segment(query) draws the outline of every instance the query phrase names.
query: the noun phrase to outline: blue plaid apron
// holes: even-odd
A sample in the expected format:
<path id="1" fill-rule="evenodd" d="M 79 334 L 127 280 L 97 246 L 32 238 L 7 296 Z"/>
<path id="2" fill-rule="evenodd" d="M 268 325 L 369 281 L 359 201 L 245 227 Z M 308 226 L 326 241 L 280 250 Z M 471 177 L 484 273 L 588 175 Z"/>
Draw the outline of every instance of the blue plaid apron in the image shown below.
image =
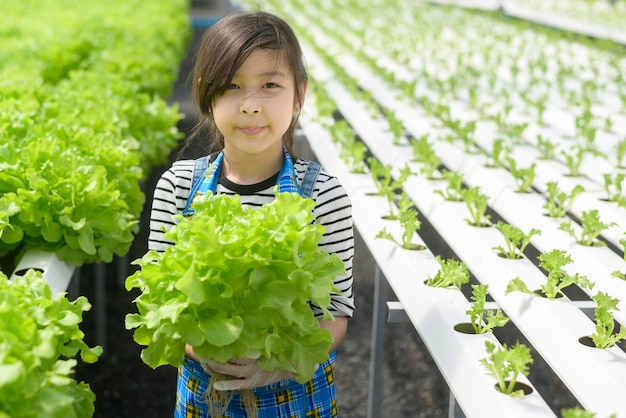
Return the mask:
<path id="1" fill-rule="evenodd" d="M 264 387 L 253 389 L 256 400 L 258 418 L 336 418 L 338 414 L 336 392 L 334 380 L 335 351 L 328 360 L 319 367 L 309 382 L 301 384 L 294 380 L 284 380 Z M 174 414 L 174 418 L 205 418 L 209 417 L 208 407 L 204 400 L 204 394 L 207 389 L 210 376 L 197 361 L 185 358 L 184 363 L 178 370 L 176 409 Z M 224 415 L 225 418 L 243 418 L 247 416 L 239 395 L 236 391 Z"/>
<path id="2" fill-rule="evenodd" d="M 253 390 L 256 400 L 258 418 L 334 418 L 338 417 L 334 372 L 336 353 L 332 352 L 327 361 L 318 368 L 309 382 L 301 384 L 294 380 L 286 380 Z M 208 388 L 210 376 L 197 361 L 185 358 L 183 365 L 178 370 L 176 405 L 174 418 L 210 418 L 207 404 L 204 399 L 204 394 Z M 193 199 L 210 191 L 216 193 L 224 156 L 222 150 L 193 185 L 189 197 L 187 207 L 183 212 L 184 216 L 194 216 Z M 277 181 L 278 191 L 300 193 L 292 160 L 285 147 L 283 147 L 284 159 Z M 230 418 L 243 418 L 247 417 L 241 398 L 236 391 L 223 417 Z"/>

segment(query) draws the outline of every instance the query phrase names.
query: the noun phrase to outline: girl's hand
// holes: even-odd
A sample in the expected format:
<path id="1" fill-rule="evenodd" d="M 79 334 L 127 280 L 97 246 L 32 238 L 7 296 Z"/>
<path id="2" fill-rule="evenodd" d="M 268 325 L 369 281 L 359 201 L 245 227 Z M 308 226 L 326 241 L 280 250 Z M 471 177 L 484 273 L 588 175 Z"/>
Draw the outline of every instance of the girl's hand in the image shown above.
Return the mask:
<path id="1" fill-rule="evenodd" d="M 201 360 L 199 356 L 194 352 L 192 346 L 188 344 L 186 344 L 185 347 L 185 353 L 186 357 L 193 360 L 197 362 L 201 362 Z"/>
<path id="2" fill-rule="evenodd" d="M 215 382 L 214 388 L 221 391 L 232 390 L 252 389 L 269 385 L 283 380 L 295 378 L 291 372 L 281 370 L 267 371 L 260 368 L 254 359 L 233 359 L 226 363 L 217 362 L 211 359 L 203 359 L 202 362 L 204 367 L 216 373 L 235 377 L 235 379 Z"/>

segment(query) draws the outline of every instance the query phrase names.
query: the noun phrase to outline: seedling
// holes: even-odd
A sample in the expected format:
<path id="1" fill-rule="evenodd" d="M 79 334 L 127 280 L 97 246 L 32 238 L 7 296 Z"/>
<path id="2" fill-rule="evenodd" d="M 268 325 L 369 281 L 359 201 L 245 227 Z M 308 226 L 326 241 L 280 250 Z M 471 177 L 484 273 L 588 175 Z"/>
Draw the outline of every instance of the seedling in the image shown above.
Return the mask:
<path id="1" fill-rule="evenodd" d="M 536 139 L 537 139 L 537 148 L 540 154 L 540 159 L 545 160 L 549 160 L 554 158 L 555 154 L 556 144 L 550 141 L 539 134 Z"/>
<path id="2" fill-rule="evenodd" d="M 317 116 L 316 120 L 323 124 L 328 120 L 332 120 L 332 116 L 333 112 L 337 109 L 337 106 L 333 99 L 329 97 L 324 89 L 316 82 L 313 89 L 309 89 L 312 93 L 313 98 L 315 105 L 314 107 L 317 111 L 318 116 Z"/>
<path id="3" fill-rule="evenodd" d="M 624 160 L 625 160 L 626 154 L 626 138 L 624 138 L 616 144 L 615 148 L 616 154 L 616 165 L 621 168 L 622 168 L 626 167 Z"/>
<path id="4" fill-rule="evenodd" d="M 353 141 L 355 134 L 346 119 L 340 119 L 330 126 L 329 130 L 330 132 L 332 141 L 336 144 L 343 148 L 347 144 Z"/>
<path id="5" fill-rule="evenodd" d="M 390 165 L 383 165 L 376 159 L 371 157 L 367 160 L 369 165 L 371 175 L 377 189 L 377 194 L 385 197 L 389 205 L 389 213 L 386 217 L 386 219 L 398 219 L 398 215 L 395 213 L 394 204 L 397 189 L 402 189 L 404 183 L 412 173 L 408 165 L 401 169 L 397 180 L 393 180 L 391 173 L 393 167 Z"/>
<path id="6" fill-rule="evenodd" d="M 598 210 L 593 210 L 581 212 L 581 230 L 580 235 L 577 235 L 571 221 L 564 221 L 559 225 L 559 229 L 564 231 L 574 238 L 575 238 L 577 243 L 588 246 L 605 246 L 604 242 L 597 239 L 598 236 L 605 230 L 617 224 L 615 222 L 605 223 L 600 220 Z"/>
<path id="7" fill-rule="evenodd" d="M 557 218 L 563 218 L 573 203 L 575 198 L 581 193 L 585 191 L 584 187 L 580 185 L 576 185 L 568 194 L 559 190 L 557 182 L 552 181 L 546 184 L 546 191 L 548 199 L 544 205 L 543 208 L 547 209 L 550 217 Z"/>
<path id="8" fill-rule="evenodd" d="M 564 296 L 563 289 L 572 284 L 576 284 L 582 288 L 593 289 L 594 283 L 589 281 L 586 276 L 582 276 L 577 273 L 573 275 L 568 274 L 562 267 L 572 262 L 571 257 L 562 250 L 555 249 L 547 253 L 542 253 L 539 257 L 540 262 L 539 266 L 546 270 L 548 274 L 546 282 L 541 287 L 541 291 L 544 296 L 549 299 L 554 299 L 560 296 Z M 520 278 L 516 277 L 509 282 L 505 291 L 505 295 L 514 291 L 518 291 L 535 295 L 538 294 L 530 290 Z"/>
<path id="9" fill-rule="evenodd" d="M 526 234 L 519 228 L 513 225 L 500 221 L 496 224 L 496 228 L 503 234 L 505 242 L 505 247 L 499 246 L 492 248 L 502 257 L 510 259 L 521 259 L 524 251 L 529 244 L 532 237 L 536 235 L 541 235 L 541 231 L 537 229 L 533 228 Z"/>
<path id="10" fill-rule="evenodd" d="M 516 397 L 521 397 L 525 394 L 523 390 L 515 390 L 519 375 L 529 376 L 529 366 L 533 361 L 530 350 L 527 346 L 518 342 L 513 346 L 509 348 L 506 344 L 502 344 L 502 348 L 497 348 L 493 342 L 489 341 L 485 341 L 488 357 L 479 360 L 497 380 L 498 388 L 500 392 Z"/>
<path id="11" fill-rule="evenodd" d="M 455 286 L 460 289 L 461 285 L 469 282 L 469 272 L 466 265 L 462 261 L 458 261 L 453 259 L 442 260 L 439 256 L 435 256 L 441 267 L 435 276 L 428 278 L 425 282 L 426 285 L 434 287 L 446 288 Z"/>
<path id="12" fill-rule="evenodd" d="M 384 113 L 387 119 L 391 133 L 393 134 L 393 144 L 397 146 L 400 142 L 400 140 L 403 136 L 403 124 L 401 120 L 397 117 L 395 112 L 391 109 L 385 108 Z"/>
<path id="13" fill-rule="evenodd" d="M 472 120 L 463 125 L 460 121 L 456 127 L 456 131 L 464 146 L 464 150 L 469 153 L 475 151 L 475 142 L 474 135 L 476 128 L 476 121 Z"/>
<path id="14" fill-rule="evenodd" d="M 606 173 L 603 175 L 604 179 L 604 188 L 606 192 L 607 196 L 607 200 L 613 202 L 618 202 L 619 206 L 623 206 L 626 199 L 622 194 L 623 192 L 623 182 L 626 177 L 626 173 L 619 173 L 614 173 L 616 174 Z"/>
<path id="15" fill-rule="evenodd" d="M 536 111 L 536 118 L 537 124 L 541 126 L 545 124 L 544 115 L 546 108 L 547 99 L 546 95 L 542 95 L 544 96 L 540 97 L 532 102 L 532 104 L 534 107 Z"/>
<path id="16" fill-rule="evenodd" d="M 561 151 L 561 154 L 565 157 L 566 164 L 569 170 L 568 175 L 572 177 L 578 177 L 580 174 L 580 167 L 582 163 L 584 157 L 585 151 L 584 147 L 580 146 L 575 146 L 571 154 L 564 150 Z"/>
<path id="17" fill-rule="evenodd" d="M 465 312 L 470 316 L 470 321 L 473 329 L 476 334 L 481 334 L 493 331 L 494 328 L 506 325 L 510 321 L 508 317 L 504 316 L 500 308 L 495 310 L 489 309 L 485 309 L 486 299 L 488 291 L 488 285 L 480 284 L 478 285 L 472 285 L 472 295 L 471 299 L 473 302 L 470 309 Z"/>
<path id="18" fill-rule="evenodd" d="M 509 170 L 515 179 L 518 186 L 517 192 L 522 193 L 528 193 L 536 176 L 535 168 L 537 164 L 533 163 L 528 167 L 524 168 L 518 168 L 516 161 L 512 158 L 508 158 Z"/>
<path id="19" fill-rule="evenodd" d="M 592 125 L 595 118 L 590 107 L 592 106 L 591 102 L 584 103 L 584 108 L 581 115 L 576 118 L 576 131 L 579 137 L 581 137 L 584 141 L 584 149 L 592 152 L 599 153 L 597 146 L 595 142 L 598 128 Z M 612 123 L 609 117 L 609 125 L 613 124 Z"/>
<path id="20" fill-rule="evenodd" d="M 447 180 L 447 185 L 446 189 L 442 190 L 435 190 L 434 192 L 442 196 L 445 200 L 450 201 L 463 201 L 463 195 L 462 193 L 463 189 L 463 174 L 460 172 L 445 170 L 442 173 L 443 179 Z"/>
<path id="21" fill-rule="evenodd" d="M 332 141 L 340 147 L 340 156 L 351 172 L 356 173 L 363 173 L 365 170 L 365 166 L 364 161 L 367 148 L 361 141 L 357 141 L 355 133 L 346 120 L 342 119 L 330 126 L 330 130 Z"/>
<path id="22" fill-rule="evenodd" d="M 590 336 L 594 344 L 598 348 L 605 348 L 610 347 L 622 340 L 626 338 L 626 327 L 620 327 L 620 331 L 614 334 L 615 321 L 612 312 L 620 309 L 617 306 L 619 299 L 613 298 L 608 294 L 603 292 L 599 292 L 592 297 L 596 302 L 595 315 L 595 328 L 596 332 Z"/>
<path id="23" fill-rule="evenodd" d="M 340 153 L 340 156 L 347 166 L 351 173 L 365 173 L 365 165 L 364 161 L 367 150 L 366 146 L 363 142 L 354 140 L 350 142 L 350 143 L 343 147 Z"/>
<path id="24" fill-rule="evenodd" d="M 429 135 L 428 133 L 416 138 L 411 138 L 410 142 L 411 142 L 414 160 L 422 164 L 420 171 L 420 173 L 424 174 L 428 179 L 432 179 L 434 172 L 438 169 L 441 164 L 441 160 L 437 156 L 432 145 L 428 139 Z"/>
<path id="25" fill-rule="evenodd" d="M 410 100 L 410 102 L 414 102 L 415 100 L 415 91 L 417 84 L 418 79 L 416 78 L 410 81 L 400 81 L 400 83 L 399 84 L 404 97 Z"/>
<path id="26" fill-rule="evenodd" d="M 490 216 L 485 214 L 487 207 L 488 196 L 482 193 L 479 187 L 475 187 L 462 190 L 462 197 L 470 213 L 470 218 L 465 219 L 471 226 L 482 227 L 489 226 L 490 222 L 489 220 Z"/>
<path id="27" fill-rule="evenodd" d="M 491 152 L 485 152 L 486 156 L 491 159 L 484 165 L 492 168 L 505 166 L 505 162 L 509 155 L 511 151 L 511 146 L 507 145 L 505 139 L 499 138 L 494 140 Z"/>
<path id="28" fill-rule="evenodd" d="M 567 409 L 562 409 L 561 414 L 562 418 L 596 418 L 597 414 L 587 411 L 583 409 L 578 406 Z M 616 414 L 613 414 L 607 418 L 617 418 Z"/>
<path id="29" fill-rule="evenodd" d="M 528 127 L 528 123 L 523 123 L 517 124 L 513 123 L 505 124 L 500 125 L 500 130 L 506 137 L 510 138 L 513 142 L 518 143 L 522 143 L 523 141 L 522 136 L 524 132 Z"/>
<path id="30" fill-rule="evenodd" d="M 381 196 L 385 196 L 385 189 L 388 189 L 392 182 L 392 178 L 391 173 L 393 167 L 390 165 L 384 165 L 375 158 L 369 157 L 367 161 L 369 168 L 371 177 L 377 190 L 376 194 Z"/>
<path id="31" fill-rule="evenodd" d="M 399 200 L 399 212 L 398 217 L 403 230 L 400 242 L 385 228 L 378 233 L 375 238 L 381 238 L 390 240 L 404 249 L 411 250 L 420 250 L 425 248 L 422 245 L 416 244 L 412 241 L 416 231 L 420 228 L 421 224 L 418 218 L 418 212 L 413 206 L 411 201 L 409 207 L 401 203 L 404 199 L 408 200 L 404 192 Z"/>

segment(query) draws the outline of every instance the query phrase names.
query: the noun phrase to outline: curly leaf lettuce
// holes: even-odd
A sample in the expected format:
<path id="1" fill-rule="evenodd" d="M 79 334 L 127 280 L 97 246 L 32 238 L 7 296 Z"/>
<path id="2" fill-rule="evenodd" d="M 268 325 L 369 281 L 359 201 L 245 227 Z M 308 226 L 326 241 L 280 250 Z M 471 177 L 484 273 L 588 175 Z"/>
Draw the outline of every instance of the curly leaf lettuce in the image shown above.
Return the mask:
<path id="1" fill-rule="evenodd" d="M 87 383 L 75 381 L 72 376 L 77 361 L 73 357 L 80 353 L 84 362 L 94 363 L 102 353 L 101 347 L 89 348 L 83 340 L 84 335 L 79 328 L 83 312 L 89 310 L 91 306 L 85 297 L 80 297 L 71 303 L 63 294 L 53 299 L 49 288 L 41 273 L 30 270 L 23 276 L 10 280 L 0 272 L 0 416 L 27 418 L 46 417 L 57 418 L 78 418 L 93 416 L 95 396 Z"/>
<path id="2" fill-rule="evenodd" d="M 320 327 L 310 307 L 311 303 L 322 308 L 325 318 L 333 319 L 327 308 L 330 304 L 330 293 L 339 291 L 334 287 L 334 278 L 345 273 L 344 264 L 335 253 L 331 255 L 317 247 L 325 228 L 313 222 L 313 201 L 292 193 L 279 193 L 275 190 L 276 200 L 257 209 L 242 207 L 238 196 L 206 195 L 194 200 L 196 215 L 191 218 L 178 217 L 179 223 L 164 235 L 175 243 L 161 254 L 151 250 L 141 259 L 134 261 L 142 268 L 126 279 L 126 289 L 140 288 L 142 294 L 134 300 L 139 313 L 126 315 L 126 329 L 136 328 L 134 338 L 138 344 L 147 346 L 140 354 L 144 362 L 154 368 L 164 364 L 179 366 L 183 361 L 185 343 L 190 344 L 198 355 L 224 362 L 234 358 L 257 358 L 260 366 L 267 370 L 281 369 L 291 371 L 301 384 L 310 379 L 317 364 L 326 360 L 332 340 L 330 333 Z"/>

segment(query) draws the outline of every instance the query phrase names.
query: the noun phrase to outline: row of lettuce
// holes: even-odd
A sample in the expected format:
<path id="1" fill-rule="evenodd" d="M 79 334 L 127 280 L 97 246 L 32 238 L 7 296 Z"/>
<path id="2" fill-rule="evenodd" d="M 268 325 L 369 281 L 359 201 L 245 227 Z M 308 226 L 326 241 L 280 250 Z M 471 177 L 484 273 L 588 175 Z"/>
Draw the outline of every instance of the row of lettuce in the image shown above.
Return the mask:
<path id="1" fill-rule="evenodd" d="M 5 4 L 0 19 L 0 111 L 0 254 L 12 251 L 23 244 L 56 252 L 60 259 L 76 265 L 111 260 L 114 255 L 124 255 L 130 247 L 144 200 L 139 183 L 156 164 L 163 162 L 181 137 L 175 126 L 180 117 L 177 107 L 167 104 L 190 34 L 187 0 L 162 0 L 151 2 L 115 0 L 85 2 L 32 0 Z"/>
<path id="2" fill-rule="evenodd" d="M 59 258 L 77 266 L 87 263 L 111 261 L 114 255 L 126 254 L 138 229 L 138 221 L 145 198 L 140 185 L 153 167 L 164 162 L 181 137 L 176 126 L 181 116 L 176 105 L 167 104 L 190 36 L 189 0 L 158 0 L 147 2 L 128 0 L 93 0 L 85 3 L 68 0 L 25 0 L 5 3 L 0 18 L 0 202 L 0 257 L 12 258 L 20 251 L 32 247 L 55 252 Z M 65 295 L 53 296 L 41 273 L 30 270 L 24 276 L 8 279 L 9 272 L 0 273 L 0 417 L 91 417 L 95 409 L 95 396 L 88 384 L 72 379 L 77 355 L 87 362 L 96 362 L 103 349 L 86 346 L 80 326 L 83 312 L 91 308 L 84 296 L 70 302 Z"/>
<path id="3" fill-rule="evenodd" d="M 591 346 L 603 349 L 612 347 L 626 336 L 613 316 L 623 294 L 621 283 L 625 274 L 607 268 L 608 264 L 624 266 L 612 247 L 604 258 L 590 248 L 603 246 L 617 235 L 618 244 L 626 246 L 621 234 L 606 229 L 622 229 L 624 199 L 621 193 L 624 177 L 621 150 L 625 141 L 624 48 L 607 42 L 592 41 L 516 21 L 503 20 L 501 15 L 447 7 L 437 7 L 419 2 L 392 7 L 381 0 L 365 8 L 355 0 L 324 0 L 302 6 L 297 2 L 265 1 L 291 21 L 309 52 L 308 58 L 313 80 L 304 126 L 310 121 L 326 129 L 349 172 L 370 174 L 380 196 L 386 197 L 390 209 L 385 218 L 399 221 L 403 231 L 400 239 L 382 228 L 375 238 L 388 238 L 405 249 L 419 249 L 413 240 L 421 225 L 415 208 L 419 208 L 462 261 L 437 259 L 442 266 L 432 282 L 447 276 L 469 281 L 468 265 L 479 285 L 472 285 L 471 301 L 482 300 L 475 291 L 488 292 L 509 316 L 482 311 L 474 317 L 497 328 L 511 320 L 542 355 L 550 357 L 549 344 L 571 354 L 584 339 L 570 341 L 545 338 L 541 321 L 519 321 L 518 313 L 528 310 L 503 298 L 512 292 L 561 297 L 575 287 L 594 299 L 595 332 L 588 337 Z M 527 346 L 502 339 L 498 350 L 490 341 L 486 346 L 486 356 L 480 361 L 498 382 L 499 391 L 515 395 L 516 377 L 529 374 L 532 358 Z M 544 386 L 538 389 L 564 417 L 605 417 L 622 409 L 623 405 L 588 401 L 591 386 L 576 384 L 576 374 L 565 374 L 549 359 L 550 365 L 589 411 L 584 411 L 570 400 Z M 518 276 L 501 289 L 503 272 L 510 267 L 495 268 L 488 255 L 495 250 L 501 258 L 525 258 L 527 246 L 538 253 L 538 267 L 547 273 L 540 291 L 533 292 L 529 273 L 520 268 Z M 463 220 L 476 228 L 471 244 L 466 245 L 468 234 L 454 222 L 457 211 L 430 198 L 437 193 L 447 202 L 465 201 L 470 216 Z M 479 237 L 494 225 L 505 239 L 505 249 Z M 571 263 L 577 269 L 590 264 L 593 274 L 565 273 L 563 266 Z M 600 214 L 613 215 L 618 221 L 600 222 Z M 555 225 L 542 220 L 564 218 Z M 310 17 L 322 15 L 333 18 L 315 20 Z M 598 197 L 604 183 L 607 196 Z M 453 385 L 463 381 L 454 373 Z M 509 194 L 511 183 L 519 188 Z M 465 313 L 475 316 L 474 306 Z M 577 206 L 570 203 L 580 194 Z M 533 193 L 541 194 L 534 204 Z"/>

